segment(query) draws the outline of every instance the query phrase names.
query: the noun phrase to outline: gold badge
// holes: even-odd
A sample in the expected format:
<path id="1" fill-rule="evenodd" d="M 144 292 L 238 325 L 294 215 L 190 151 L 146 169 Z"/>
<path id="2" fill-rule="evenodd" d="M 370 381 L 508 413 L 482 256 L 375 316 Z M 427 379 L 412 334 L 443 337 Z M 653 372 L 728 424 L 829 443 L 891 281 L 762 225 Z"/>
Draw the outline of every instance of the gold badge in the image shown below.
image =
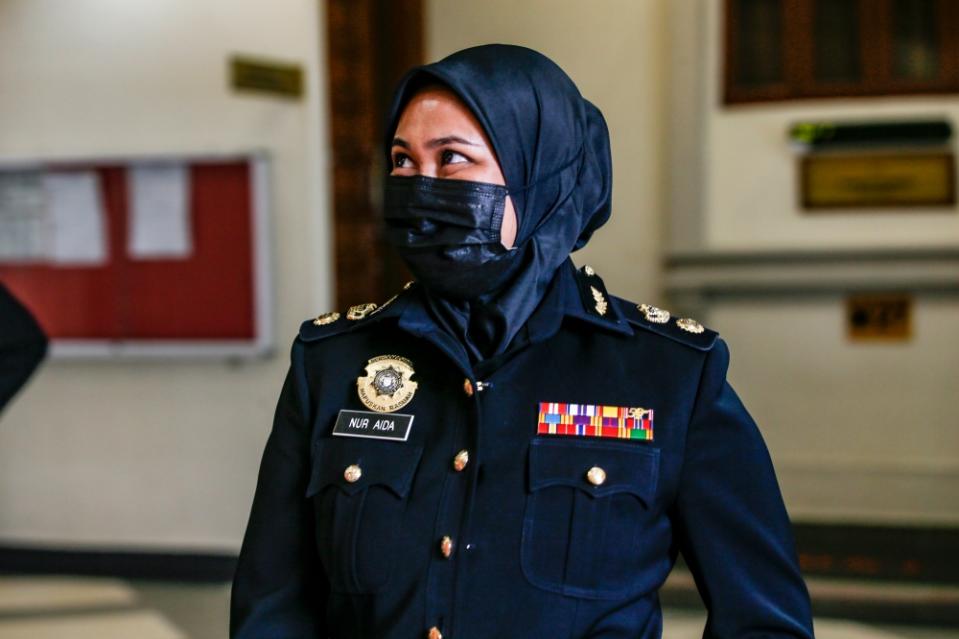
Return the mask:
<path id="1" fill-rule="evenodd" d="M 606 314 L 608 305 L 601 291 L 599 291 L 596 287 L 592 286 L 590 288 L 595 304 L 595 309 L 598 314 L 602 316 Z"/>
<path id="2" fill-rule="evenodd" d="M 695 334 L 703 333 L 705 329 L 700 323 L 693 319 L 687 318 L 681 318 L 676 321 L 678 327 L 683 330 Z"/>
<path id="3" fill-rule="evenodd" d="M 318 326 L 331 324 L 336 321 L 340 318 L 340 313 L 334 311 L 332 312 L 324 313 L 316 318 L 313 322 L 313 324 Z"/>
<path id="4" fill-rule="evenodd" d="M 384 413 L 398 410 L 405 406 L 413 399 L 418 384 L 410 379 L 415 373 L 410 360 L 396 355 L 382 355 L 369 360 L 366 368 L 366 376 L 357 378 L 358 395 L 362 403 L 371 410 Z"/>
<path id="5" fill-rule="evenodd" d="M 347 312 L 347 319 L 354 321 L 362 319 L 367 316 L 377 308 L 376 303 L 368 303 L 351 306 Z"/>
<path id="6" fill-rule="evenodd" d="M 653 306 L 646 304 L 641 304 L 637 307 L 642 313 L 647 321 L 660 324 L 668 322 L 671 316 L 669 311 Z"/>

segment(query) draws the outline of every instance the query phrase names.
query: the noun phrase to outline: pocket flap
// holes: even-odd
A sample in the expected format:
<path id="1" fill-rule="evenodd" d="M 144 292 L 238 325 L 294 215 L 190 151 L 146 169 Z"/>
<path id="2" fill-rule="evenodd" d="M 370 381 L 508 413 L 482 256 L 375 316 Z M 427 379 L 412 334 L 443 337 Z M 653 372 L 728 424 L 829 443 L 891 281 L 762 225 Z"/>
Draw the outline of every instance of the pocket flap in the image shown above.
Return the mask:
<path id="1" fill-rule="evenodd" d="M 640 445 L 606 442 L 576 438 L 535 439 L 531 442 L 529 454 L 529 482 L 531 491 L 553 486 L 567 486 L 579 489 L 593 496 L 602 496 L 622 492 L 632 493 L 649 507 L 655 497 L 659 468 L 660 450 Z M 594 467 L 601 469 L 602 482 L 594 486 L 587 474 Z"/>
<path id="2" fill-rule="evenodd" d="M 308 486 L 306 496 L 311 497 L 329 485 L 334 485 L 347 494 L 352 495 L 372 485 L 380 485 L 390 489 L 398 498 L 404 498 L 408 493 L 423 447 L 404 443 L 358 438 L 341 438 L 331 437 L 318 439 L 314 444 L 311 480 Z M 346 468 L 356 465 L 360 471 L 359 477 L 353 481 L 347 481 Z"/>

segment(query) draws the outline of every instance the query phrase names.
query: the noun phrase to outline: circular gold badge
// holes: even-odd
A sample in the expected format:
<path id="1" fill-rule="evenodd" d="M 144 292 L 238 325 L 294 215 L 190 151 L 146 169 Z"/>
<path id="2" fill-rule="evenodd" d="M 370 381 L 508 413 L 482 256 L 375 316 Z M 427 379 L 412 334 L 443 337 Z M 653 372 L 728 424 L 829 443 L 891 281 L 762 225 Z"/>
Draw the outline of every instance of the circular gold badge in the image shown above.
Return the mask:
<path id="1" fill-rule="evenodd" d="M 412 400 L 418 385 L 410 379 L 415 373 L 410 360 L 396 355 L 382 355 L 369 360 L 366 368 L 366 376 L 357 378 L 358 395 L 362 403 L 371 410 L 378 412 L 393 412 L 405 406 Z"/>

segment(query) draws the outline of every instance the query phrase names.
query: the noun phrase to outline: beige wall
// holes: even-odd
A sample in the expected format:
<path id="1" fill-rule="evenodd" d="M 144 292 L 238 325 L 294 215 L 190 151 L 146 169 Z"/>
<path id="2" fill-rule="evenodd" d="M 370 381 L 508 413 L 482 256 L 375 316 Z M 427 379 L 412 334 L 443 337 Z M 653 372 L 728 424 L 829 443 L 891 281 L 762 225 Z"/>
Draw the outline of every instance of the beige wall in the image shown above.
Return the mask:
<path id="1" fill-rule="evenodd" d="M 790 511 L 796 519 L 905 524 L 954 524 L 959 521 L 959 433 L 955 427 L 956 372 L 959 367 L 959 341 L 954 337 L 959 306 L 956 294 L 915 292 L 915 322 L 913 339 L 902 343 L 868 344 L 850 342 L 845 335 L 844 292 L 837 288 L 834 293 L 745 297 L 713 297 L 705 304 L 710 325 L 720 331 L 732 348 L 730 378 L 761 425 L 772 454 Z M 943 117 L 955 123 L 959 118 L 959 101 L 955 96 L 810 101 L 725 107 L 721 104 L 721 3 L 708 0 L 673 0 L 669 8 L 671 100 L 670 145 L 670 245 L 673 250 L 699 252 L 800 250 L 811 251 L 945 247 L 959 247 L 959 216 L 956 211 L 861 212 L 807 216 L 797 206 L 796 154 L 787 143 L 788 126 L 800 120 Z M 863 263 L 844 272 L 861 271 L 857 280 L 882 288 L 878 273 L 903 274 L 887 284 L 892 291 L 909 290 L 909 265 Z M 807 277 L 798 265 L 780 264 L 774 269 L 782 279 Z M 828 272 L 816 281 L 828 282 Z"/>
<path id="2" fill-rule="evenodd" d="M 612 293 L 641 301 L 657 299 L 664 198 L 663 129 L 665 103 L 666 0 L 604 0 L 595 3 L 578 0 L 488 0 L 481 2 L 462 2 L 458 0 L 431 0 L 427 1 L 426 55 L 431 61 L 468 46 L 496 42 L 522 45 L 537 49 L 557 62 L 575 81 L 583 95 L 599 107 L 607 119 L 611 135 L 614 173 L 613 214 L 609 222 L 595 234 L 589 245 L 574 256 L 575 262 L 594 266 Z"/>
<path id="3" fill-rule="evenodd" d="M 3 0 L 0 13 L 0 158 L 93 156 L 118 154 L 197 153 L 267 150 L 272 162 L 272 236 L 276 355 L 266 360 L 242 363 L 186 362 L 49 361 L 0 419 L 0 543 L 43 542 L 58 545 L 117 545 L 236 550 L 244 528 L 259 460 L 286 365 L 289 345 L 300 320 L 329 305 L 326 175 L 325 108 L 319 3 L 309 0 L 223 0 L 146 2 L 125 0 Z M 226 59 L 236 51 L 302 63 L 307 77 L 306 97 L 298 102 L 232 93 L 227 87 Z"/>

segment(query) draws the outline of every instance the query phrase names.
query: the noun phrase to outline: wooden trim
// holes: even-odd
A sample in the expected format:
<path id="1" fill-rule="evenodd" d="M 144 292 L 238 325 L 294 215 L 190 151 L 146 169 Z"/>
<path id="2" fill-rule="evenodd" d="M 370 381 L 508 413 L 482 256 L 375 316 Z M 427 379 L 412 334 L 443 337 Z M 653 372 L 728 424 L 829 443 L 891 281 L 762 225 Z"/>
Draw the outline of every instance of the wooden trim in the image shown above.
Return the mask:
<path id="1" fill-rule="evenodd" d="M 724 93 L 723 100 L 726 104 L 757 101 L 782 100 L 789 98 L 789 83 L 786 81 L 761 87 L 746 87 L 738 85 L 738 49 L 735 45 L 738 39 L 740 31 L 738 27 L 740 20 L 736 4 L 737 0 L 725 0 L 725 9 L 724 36 L 726 56 L 724 56 Z M 783 41 L 783 58 L 782 62 L 784 77 L 788 80 L 788 69 L 786 65 L 786 51 L 787 43 Z M 785 30 L 786 12 L 784 8 L 782 31 L 779 37 L 783 37 Z M 790 2 L 795 0 L 780 0 Z"/>
<path id="2" fill-rule="evenodd" d="M 785 82 L 759 87 L 739 87 L 735 76 L 737 43 L 740 22 L 735 0 L 724 0 L 723 103 L 729 105 L 791 100 L 901 96 L 916 95 L 948 95 L 959 93 L 959 38 L 954 37 L 959 28 L 959 8 L 954 0 L 937 0 L 939 36 L 940 77 L 930 81 L 897 80 L 893 77 L 892 0 L 859 0 L 860 28 L 860 48 L 863 77 L 860 83 L 816 83 L 814 76 L 813 8 L 816 0 L 782 0 L 785 23 L 783 29 Z"/>
<path id="3" fill-rule="evenodd" d="M 385 0 L 327 0 L 326 5 L 332 153 L 333 240 L 335 272 L 336 306 L 341 309 L 360 303 L 383 301 L 395 293 L 409 277 L 407 270 L 383 239 L 378 189 L 386 168 L 382 149 L 383 121 L 394 86 L 402 73 L 423 61 L 423 0 L 406 0 L 396 3 Z"/>

